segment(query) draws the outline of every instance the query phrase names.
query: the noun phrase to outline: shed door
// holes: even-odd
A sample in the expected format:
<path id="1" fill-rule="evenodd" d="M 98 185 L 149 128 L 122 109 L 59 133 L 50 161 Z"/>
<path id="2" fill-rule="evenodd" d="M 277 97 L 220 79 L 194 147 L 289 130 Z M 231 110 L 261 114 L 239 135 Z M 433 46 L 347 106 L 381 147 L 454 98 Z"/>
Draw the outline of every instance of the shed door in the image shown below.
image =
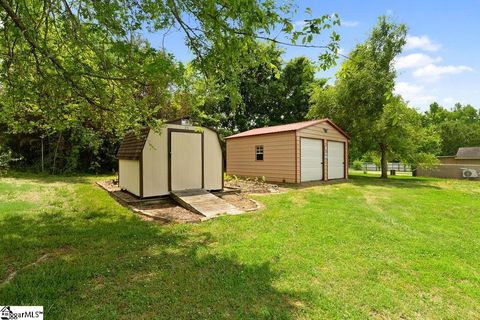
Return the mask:
<path id="1" fill-rule="evenodd" d="M 301 150 L 301 182 L 320 180 L 324 179 L 323 178 L 323 140 L 306 138 L 300 138 L 301 144 L 300 146 Z"/>
<path id="2" fill-rule="evenodd" d="M 328 179 L 341 179 L 345 178 L 345 171 L 344 143 L 342 142 L 328 141 Z"/>
<path id="3" fill-rule="evenodd" d="M 171 173 L 170 177 L 171 181 L 171 190 L 201 189 L 203 176 L 202 169 L 202 135 L 198 133 L 188 132 L 171 132 Z"/>

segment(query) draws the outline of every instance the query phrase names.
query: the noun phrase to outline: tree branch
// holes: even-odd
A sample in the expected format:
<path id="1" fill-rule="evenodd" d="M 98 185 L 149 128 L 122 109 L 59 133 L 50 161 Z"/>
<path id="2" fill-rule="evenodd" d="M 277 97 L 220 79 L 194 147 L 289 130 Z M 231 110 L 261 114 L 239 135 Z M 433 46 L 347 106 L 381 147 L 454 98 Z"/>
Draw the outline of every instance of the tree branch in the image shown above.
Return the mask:
<path id="1" fill-rule="evenodd" d="M 92 98 L 88 96 L 78 84 L 74 81 L 69 73 L 63 66 L 53 53 L 49 52 L 36 44 L 34 40 L 31 36 L 28 29 L 24 24 L 20 17 L 15 13 L 6 0 L 0 0 L 0 6 L 3 7 L 7 14 L 12 20 L 17 28 L 22 32 L 23 36 L 30 46 L 31 46 L 32 50 L 36 50 L 48 59 L 57 69 L 65 80 L 72 85 L 79 95 L 85 99 L 91 105 L 100 109 L 107 110 L 107 108 L 101 106 Z"/>

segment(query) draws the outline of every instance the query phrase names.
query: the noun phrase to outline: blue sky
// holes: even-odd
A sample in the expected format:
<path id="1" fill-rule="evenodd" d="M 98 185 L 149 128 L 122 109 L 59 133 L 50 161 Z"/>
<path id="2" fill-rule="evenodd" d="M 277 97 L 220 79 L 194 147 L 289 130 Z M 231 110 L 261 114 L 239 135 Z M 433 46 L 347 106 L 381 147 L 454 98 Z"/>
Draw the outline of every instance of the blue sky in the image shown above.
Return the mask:
<path id="1" fill-rule="evenodd" d="M 436 101 L 449 108 L 457 102 L 464 104 L 471 104 L 480 108 L 480 0 L 450 1 L 416 0 L 399 1 L 376 0 L 353 1 L 339 0 L 318 0 L 316 1 L 296 1 L 299 9 L 294 19 L 299 25 L 303 19 L 308 18 L 304 13 L 306 7 L 312 8 L 312 16 L 320 16 L 326 13 L 338 13 L 344 25 L 336 30 L 341 36 L 341 50 L 345 55 L 358 43 L 364 41 L 380 15 L 388 15 L 398 22 L 405 23 L 409 28 L 407 45 L 396 64 L 399 75 L 396 84 L 396 91 L 409 101 L 411 106 L 423 111 L 427 109 L 431 102 Z M 160 47 L 163 40 L 166 48 L 182 61 L 188 61 L 192 56 L 183 44 L 183 34 L 173 31 L 163 39 L 163 35 L 151 33 L 148 37 L 154 47 Z M 318 49 L 312 49 L 285 47 L 285 60 L 301 55 L 316 59 L 320 53 Z M 319 77 L 334 77 L 335 68 L 324 72 L 319 72 Z"/>

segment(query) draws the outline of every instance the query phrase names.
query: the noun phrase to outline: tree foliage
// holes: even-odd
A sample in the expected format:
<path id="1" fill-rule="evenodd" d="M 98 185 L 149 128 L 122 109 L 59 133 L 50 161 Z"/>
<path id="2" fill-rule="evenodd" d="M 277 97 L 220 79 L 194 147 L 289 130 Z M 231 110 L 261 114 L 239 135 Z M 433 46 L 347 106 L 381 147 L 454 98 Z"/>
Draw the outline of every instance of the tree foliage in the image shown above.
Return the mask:
<path id="1" fill-rule="evenodd" d="M 424 114 L 423 126 L 433 127 L 440 136 L 441 142 L 441 149 L 439 152 L 440 155 L 455 155 L 459 147 L 471 147 L 480 146 L 480 110 L 470 105 L 462 105 L 457 103 L 452 110 L 448 110 L 441 106 L 435 102 L 430 105 L 429 110 Z"/>
<path id="2" fill-rule="evenodd" d="M 386 17 L 381 17 L 367 40 L 355 47 L 337 74 L 337 79 L 334 86 L 320 87 L 315 88 L 311 98 L 312 107 L 309 114 L 311 118 L 327 117 L 331 118 L 352 135 L 352 155 L 358 157 L 369 152 L 375 152 L 380 155 L 382 167 L 382 177 L 387 178 L 387 160 L 402 160 L 412 164 L 424 163 L 433 161 L 432 155 L 435 151 L 436 145 L 436 138 L 428 140 L 430 132 L 421 128 L 421 118 L 415 110 L 408 108 L 401 98 L 392 94 L 396 74 L 393 64 L 395 57 L 401 53 L 402 48 L 406 41 L 406 25 L 390 22 Z"/>
<path id="3" fill-rule="evenodd" d="M 243 71 L 239 76 L 240 100 L 238 104 L 231 100 L 229 96 L 223 94 L 221 88 L 214 92 L 210 91 L 207 98 L 197 110 L 209 118 L 227 133 L 249 130 L 253 128 L 289 123 L 304 120 L 309 109 L 309 99 L 312 85 L 317 82 L 315 75 L 316 68 L 313 62 L 305 57 L 297 57 L 285 63 L 282 58 L 283 51 L 274 45 L 265 45 L 259 42 L 256 51 L 262 51 L 271 58 L 266 62 L 262 62 Z"/>
<path id="4" fill-rule="evenodd" d="M 0 64 L 0 125 L 3 141 L 24 152 L 29 148 L 35 149 L 25 158 L 31 164 L 37 162 L 40 149 L 48 151 L 46 157 L 52 167 L 60 165 L 72 171 L 80 169 L 73 159 L 85 158 L 83 169 L 93 169 L 102 165 L 91 161 L 111 158 L 111 149 L 115 149 L 119 139 L 126 130 L 147 124 L 155 126 L 157 121 L 190 112 L 198 102 L 192 100 L 190 74 L 195 73 L 176 61 L 167 48 L 154 49 L 140 35 L 146 31 L 166 34 L 173 29 L 183 33 L 187 45 L 194 55 L 192 66 L 207 85 L 221 86 L 223 95 L 228 96 L 233 104 L 238 104 L 240 95 L 240 74 L 259 63 L 271 61 L 267 53 L 255 52 L 258 40 L 320 48 L 319 65 L 328 66 L 334 62 L 338 48 L 338 35 L 331 28 L 339 23 L 338 17 L 329 15 L 306 20 L 303 29 L 295 30 L 291 19 L 296 9 L 293 5 L 278 4 L 273 0 L 243 1 L 141 0 L 118 0 L 106 1 L 84 0 L 0 0 Z M 323 47 L 314 45 L 315 36 L 322 35 L 330 36 Z M 28 142 L 24 144 L 17 143 L 18 136 Z M 273 36 L 280 32 L 281 38 Z"/>

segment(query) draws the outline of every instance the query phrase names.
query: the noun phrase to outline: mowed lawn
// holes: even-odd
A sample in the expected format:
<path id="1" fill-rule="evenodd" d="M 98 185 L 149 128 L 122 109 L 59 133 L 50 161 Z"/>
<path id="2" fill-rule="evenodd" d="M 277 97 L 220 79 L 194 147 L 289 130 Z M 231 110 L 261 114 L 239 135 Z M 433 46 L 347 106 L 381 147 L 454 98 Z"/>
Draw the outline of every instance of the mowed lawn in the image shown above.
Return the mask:
<path id="1" fill-rule="evenodd" d="M 0 305 L 43 305 L 47 319 L 149 319 L 154 318 L 177 319 L 363 319 L 367 318 L 390 319 L 478 319 L 480 312 L 480 182 L 399 177 L 384 182 L 377 178 L 357 175 L 347 182 L 292 190 L 283 194 L 254 197 L 267 206 L 262 211 L 236 216 L 226 216 L 200 224 L 178 225 L 161 225 L 145 221 L 119 205 L 92 182 L 103 177 L 49 177 L 15 174 L 0 180 L 0 283 L 16 271 L 16 275 L 7 283 L 0 285 Z"/>

